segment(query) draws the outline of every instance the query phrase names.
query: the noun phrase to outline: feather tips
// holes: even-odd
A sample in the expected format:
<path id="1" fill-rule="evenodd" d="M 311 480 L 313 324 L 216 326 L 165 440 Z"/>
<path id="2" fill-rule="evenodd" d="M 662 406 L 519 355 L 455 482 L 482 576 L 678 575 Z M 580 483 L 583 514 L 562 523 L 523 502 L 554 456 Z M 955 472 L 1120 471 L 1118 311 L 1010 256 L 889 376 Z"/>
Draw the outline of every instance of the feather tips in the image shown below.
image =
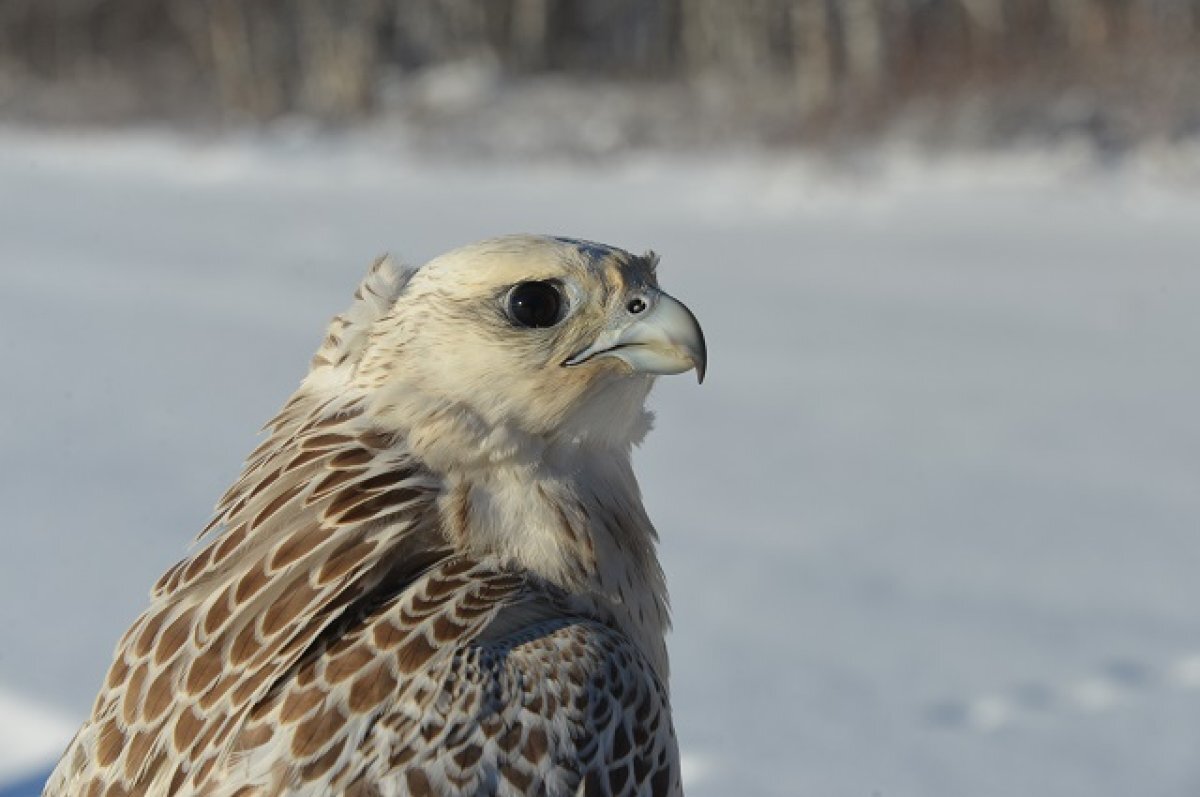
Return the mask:
<path id="1" fill-rule="evenodd" d="M 326 336 L 310 364 L 313 371 L 325 368 L 337 368 L 347 363 L 354 363 L 361 354 L 365 340 L 374 324 L 386 315 L 417 269 L 399 265 L 385 254 L 375 260 L 354 294 L 354 301 L 350 307 L 331 321 Z"/>

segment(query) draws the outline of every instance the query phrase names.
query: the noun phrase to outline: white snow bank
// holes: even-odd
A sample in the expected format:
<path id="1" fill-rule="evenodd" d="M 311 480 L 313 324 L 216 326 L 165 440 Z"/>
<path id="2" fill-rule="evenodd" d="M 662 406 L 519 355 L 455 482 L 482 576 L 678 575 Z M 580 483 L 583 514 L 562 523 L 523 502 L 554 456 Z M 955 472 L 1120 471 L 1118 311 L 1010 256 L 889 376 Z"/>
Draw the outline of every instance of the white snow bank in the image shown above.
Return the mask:
<path id="1" fill-rule="evenodd" d="M 56 711 L 0 688 L 0 790 L 7 783 L 45 769 L 58 759 L 76 730 L 76 724 Z"/>

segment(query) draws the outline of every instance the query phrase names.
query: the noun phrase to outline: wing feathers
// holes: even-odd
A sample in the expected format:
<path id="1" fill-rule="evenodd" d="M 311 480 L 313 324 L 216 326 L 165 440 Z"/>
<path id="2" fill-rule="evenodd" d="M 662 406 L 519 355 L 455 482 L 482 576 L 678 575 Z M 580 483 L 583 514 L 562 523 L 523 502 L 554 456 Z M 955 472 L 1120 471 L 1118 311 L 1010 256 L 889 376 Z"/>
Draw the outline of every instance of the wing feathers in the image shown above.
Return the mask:
<path id="1" fill-rule="evenodd" d="M 302 389 L 272 426 L 269 440 L 221 502 L 201 549 L 169 571 L 155 588 L 152 604 L 122 641 L 92 718 L 76 745 L 88 752 L 82 771 L 56 779 L 69 794 L 94 776 L 137 793 L 166 775 L 158 770 L 173 765 L 194 788 L 202 783 L 252 706 L 291 668 L 344 609 L 387 577 L 396 578 L 395 563 L 383 557 L 405 534 L 439 537 L 431 508 L 437 481 L 409 461 L 402 450 L 380 448 L 394 438 L 375 432 L 351 398 L 342 404 L 318 401 Z M 162 739 L 172 755 L 158 757 L 150 739 Z M 316 424 L 306 411 L 335 421 Z M 299 454 L 312 455 L 289 469 Z"/>

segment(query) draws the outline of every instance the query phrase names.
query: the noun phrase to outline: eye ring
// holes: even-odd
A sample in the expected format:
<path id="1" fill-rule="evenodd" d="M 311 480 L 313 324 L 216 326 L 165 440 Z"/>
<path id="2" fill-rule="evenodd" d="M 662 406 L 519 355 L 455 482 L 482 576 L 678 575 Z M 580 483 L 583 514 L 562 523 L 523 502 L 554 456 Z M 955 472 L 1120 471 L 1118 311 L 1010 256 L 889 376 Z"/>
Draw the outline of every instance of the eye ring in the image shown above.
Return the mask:
<path id="1" fill-rule="evenodd" d="M 632 314 L 639 314 L 645 311 L 647 307 L 647 303 L 640 297 L 636 297 L 627 302 L 626 309 Z"/>
<path id="2" fill-rule="evenodd" d="M 561 321 L 565 314 L 566 301 L 558 285 L 549 281 L 529 281 L 516 284 L 509 292 L 506 303 L 507 314 L 514 324 L 527 328 L 546 328 L 554 326 Z"/>

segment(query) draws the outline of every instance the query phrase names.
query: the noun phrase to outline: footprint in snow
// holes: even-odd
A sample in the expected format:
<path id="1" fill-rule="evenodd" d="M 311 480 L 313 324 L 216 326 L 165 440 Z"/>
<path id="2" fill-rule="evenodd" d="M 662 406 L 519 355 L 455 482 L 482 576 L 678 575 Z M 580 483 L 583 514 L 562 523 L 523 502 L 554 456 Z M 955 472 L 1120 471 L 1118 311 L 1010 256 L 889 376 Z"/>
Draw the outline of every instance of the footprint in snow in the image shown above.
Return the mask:
<path id="1" fill-rule="evenodd" d="M 1115 710 L 1136 701 L 1141 693 L 1154 688 L 1177 690 L 1200 690 L 1200 651 L 1179 657 L 1160 670 L 1140 662 L 1127 659 L 1112 659 L 1093 672 L 1059 683 L 1023 682 L 1003 691 L 977 695 L 967 699 L 951 699 L 932 703 L 924 707 L 922 716 L 925 723 L 935 728 L 968 730 L 978 732 L 994 732 L 1052 715 L 1097 713 Z"/>

